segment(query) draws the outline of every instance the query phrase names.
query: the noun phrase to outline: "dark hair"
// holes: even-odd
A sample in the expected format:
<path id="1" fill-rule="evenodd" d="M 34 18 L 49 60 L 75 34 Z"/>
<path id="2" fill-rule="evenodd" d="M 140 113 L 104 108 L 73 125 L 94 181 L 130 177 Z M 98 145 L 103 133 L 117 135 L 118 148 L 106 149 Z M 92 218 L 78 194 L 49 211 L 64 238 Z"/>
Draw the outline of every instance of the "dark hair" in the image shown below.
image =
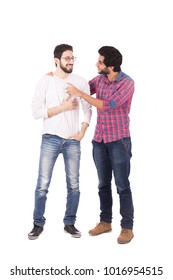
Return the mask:
<path id="1" fill-rule="evenodd" d="M 114 72 L 118 72 L 121 71 L 121 67 L 120 66 L 122 63 L 122 54 L 115 48 L 111 46 L 105 46 L 101 47 L 98 51 L 98 53 L 102 56 L 104 56 L 104 61 L 103 61 L 104 63 L 107 67 L 112 66 L 114 67 Z"/>
<path id="2" fill-rule="evenodd" d="M 60 59 L 62 55 L 63 52 L 68 50 L 73 51 L 73 47 L 71 45 L 65 44 L 59 44 L 61 45 L 57 45 L 54 50 L 54 58 L 56 58 Z"/>

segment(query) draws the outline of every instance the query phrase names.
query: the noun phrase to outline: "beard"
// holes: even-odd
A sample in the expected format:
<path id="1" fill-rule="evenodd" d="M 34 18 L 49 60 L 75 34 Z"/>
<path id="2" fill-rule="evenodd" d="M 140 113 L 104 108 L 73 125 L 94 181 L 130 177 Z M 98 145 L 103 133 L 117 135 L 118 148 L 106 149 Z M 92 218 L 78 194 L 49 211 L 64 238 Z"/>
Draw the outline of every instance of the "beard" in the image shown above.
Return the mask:
<path id="1" fill-rule="evenodd" d="M 99 74 L 109 74 L 110 72 L 110 70 L 106 67 L 100 71 Z"/>
<path id="2" fill-rule="evenodd" d="M 66 73 L 72 73 L 73 69 L 73 65 L 72 64 L 71 68 L 68 68 L 64 66 L 60 63 L 60 68 Z"/>

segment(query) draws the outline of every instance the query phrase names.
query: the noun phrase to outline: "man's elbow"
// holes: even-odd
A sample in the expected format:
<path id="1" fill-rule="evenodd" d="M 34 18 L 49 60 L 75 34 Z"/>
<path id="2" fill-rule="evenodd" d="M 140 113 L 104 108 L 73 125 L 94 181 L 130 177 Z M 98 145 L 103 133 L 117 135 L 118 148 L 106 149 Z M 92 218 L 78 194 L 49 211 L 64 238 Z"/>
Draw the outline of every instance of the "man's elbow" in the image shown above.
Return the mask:
<path id="1" fill-rule="evenodd" d="M 41 118 L 43 117 L 40 115 L 41 114 L 35 111 L 32 111 L 32 117 L 36 120 L 40 119 Z"/>
<path id="2" fill-rule="evenodd" d="M 112 100 L 110 102 L 110 109 L 114 109 L 116 106 L 116 102 Z"/>

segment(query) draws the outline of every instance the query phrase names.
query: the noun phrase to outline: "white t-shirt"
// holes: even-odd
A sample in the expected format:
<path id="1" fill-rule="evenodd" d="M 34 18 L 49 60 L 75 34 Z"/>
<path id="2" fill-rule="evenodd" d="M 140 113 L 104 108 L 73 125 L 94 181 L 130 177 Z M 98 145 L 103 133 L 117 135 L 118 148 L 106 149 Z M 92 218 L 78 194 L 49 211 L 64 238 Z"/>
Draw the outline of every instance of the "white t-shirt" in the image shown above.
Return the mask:
<path id="1" fill-rule="evenodd" d="M 67 82 L 71 83 L 80 90 L 90 95 L 88 82 L 84 78 L 74 74 L 69 74 L 66 79 L 62 79 L 56 76 L 52 76 L 46 75 L 40 79 L 36 87 L 34 96 L 32 102 L 32 114 L 35 119 L 43 118 L 43 127 L 42 134 L 49 134 L 56 135 L 63 138 L 67 138 L 70 136 L 79 132 L 79 122 L 81 123 L 83 122 L 90 123 L 91 115 L 92 113 L 90 104 L 84 100 L 77 97 L 71 96 L 71 99 L 76 98 L 79 104 L 78 109 L 63 112 L 50 118 L 48 118 L 47 112 L 48 108 L 52 108 L 60 105 L 67 96 L 66 90 Z M 80 122 L 80 104 L 83 111 L 83 117 Z"/>

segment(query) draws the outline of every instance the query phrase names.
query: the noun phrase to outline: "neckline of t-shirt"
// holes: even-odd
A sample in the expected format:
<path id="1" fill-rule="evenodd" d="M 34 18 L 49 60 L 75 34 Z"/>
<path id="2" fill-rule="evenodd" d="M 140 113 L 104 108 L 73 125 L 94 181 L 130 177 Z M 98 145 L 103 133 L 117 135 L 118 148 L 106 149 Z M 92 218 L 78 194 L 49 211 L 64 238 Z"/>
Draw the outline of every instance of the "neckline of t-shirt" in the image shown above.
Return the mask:
<path id="1" fill-rule="evenodd" d="M 66 78 L 61 78 L 54 74 L 53 76 L 58 79 L 62 81 L 67 81 L 71 75 L 70 73 Z"/>

